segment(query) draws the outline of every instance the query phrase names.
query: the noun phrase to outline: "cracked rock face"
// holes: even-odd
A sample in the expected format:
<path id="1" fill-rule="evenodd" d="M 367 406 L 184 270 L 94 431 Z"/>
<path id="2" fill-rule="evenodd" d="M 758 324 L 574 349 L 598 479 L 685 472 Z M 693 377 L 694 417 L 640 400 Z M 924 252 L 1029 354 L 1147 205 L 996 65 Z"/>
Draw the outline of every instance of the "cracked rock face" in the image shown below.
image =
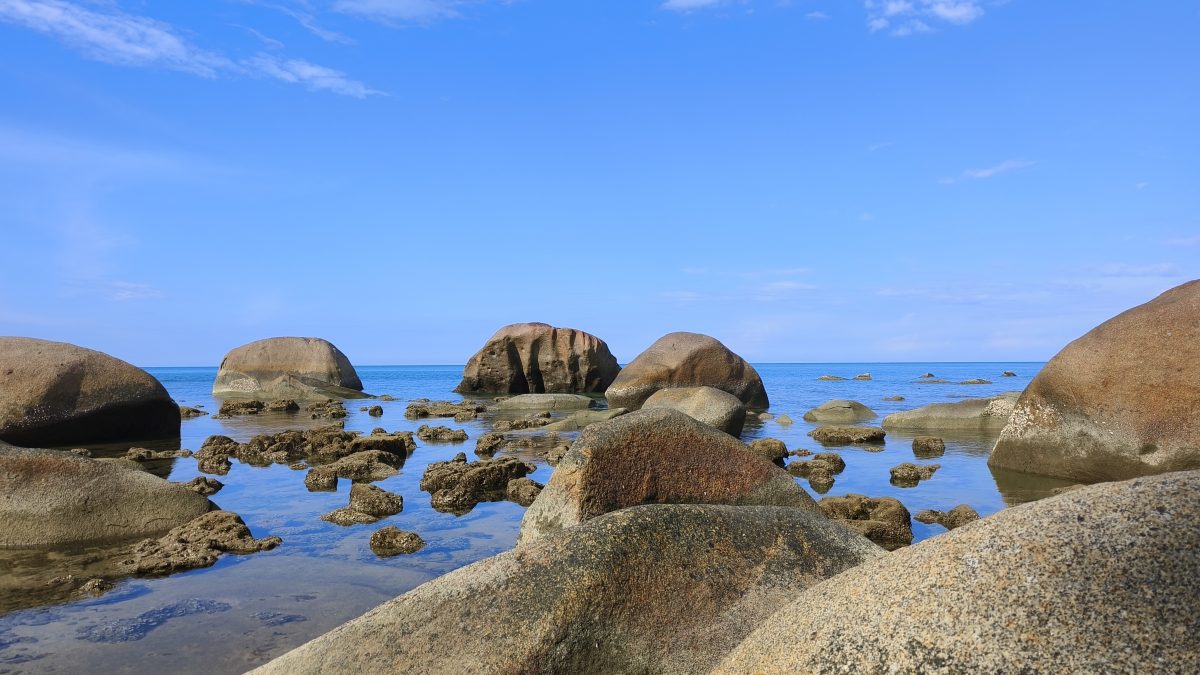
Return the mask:
<path id="1" fill-rule="evenodd" d="M 1039 373 L 1022 394 L 989 459 L 989 466 L 1086 482 L 1115 480 L 1200 467 L 1200 426 L 1196 417 L 1200 402 L 1200 281 L 1191 281 L 1168 291 L 1151 301 L 1116 316 L 1065 347 Z"/>
<path id="2" fill-rule="evenodd" d="M 555 327 L 542 323 L 520 323 L 503 327 L 493 335 L 477 353 L 470 358 L 464 370 L 462 381 L 455 390 L 460 393 L 603 393 L 616 377 L 620 367 L 604 341 L 581 330 Z"/>

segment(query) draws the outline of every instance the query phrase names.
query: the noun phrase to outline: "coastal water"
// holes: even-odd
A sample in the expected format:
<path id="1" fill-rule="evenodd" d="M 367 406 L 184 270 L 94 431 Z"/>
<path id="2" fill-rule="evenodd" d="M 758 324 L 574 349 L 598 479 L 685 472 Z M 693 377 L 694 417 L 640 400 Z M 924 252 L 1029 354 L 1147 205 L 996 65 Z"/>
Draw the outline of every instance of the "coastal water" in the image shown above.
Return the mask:
<path id="1" fill-rule="evenodd" d="M 509 502 L 482 503 L 464 517 L 437 512 L 417 485 L 427 465 L 465 451 L 473 459 L 474 440 L 489 429 L 485 421 L 435 423 L 464 428 L 471 439 L 461 444 L 421 443 L 398 475 L 375 484 L 404 497 L 403 512 L 372 525 L 341 527 L 320 520 L 320 515 L 345 505 L 349 488 L 344 480 L 336 493 L 306 491 L 302 473 L 279 465 L 264 468 L 235 463 L 212 501 L 241 515 L 256 536 L 279 535 L 285 543 L 273 551 L 244 556 L 224 555 L 215 566 L 158 579 L 128 579 L 102 597 L 13 611 L 0 616 L 0 672 L 239 673 L 262 663 L 427 580 L 512 547 L 524 508 Z M 1042 363 L 861 363 L 857 364 L 757 364 L 771 399 L 771 414 L 788 414 L 796 423 L 784 427 L 774 420 L 748 423 L 743 440 L 774 436 L 790 447 L 822 451 L 807 435 L 814 427 L 801 419 L 805 411 L 831 399 L 857 399 L 883 416 L 929 404 L 1023 390 Z M 946 509 L 965 502 L 985 516 L 1011 505 L 1042 497 L 1064 482 L 989 471 L 985 463 L 994 438 L 977 434 L 949 436 L 944 457 L 917 461 L 911 451 L 911 436 L 889 432 L 884 452 L 838 447 L 847 467 L 827 495 L 860 494 L 897 497 L 914 513 L 925 508 Z M 462 366 L 380 366 L 358 368 L 366 392 L 395 396 L 395 401 L 347 401 L 346 429 L 367 432 L 378 426 L 400 431 L 413 430 L 421 423 L 404 419 L 406 403 L 415 398 L 458 399 L 453 393 Z M 210 434 L 223 434 L 244 442 L 255 434 L 322 425 L 301 415 L 277 413 L 231 419 L 197 418 L 183 421 L 181 447 L 196 450 Z M 151 368 L 179 403 L 215 412 L 219 404 L 209 395 L 216 368 Z M 81 552 L 0 553 L 0 576 L 44 578 Z M 429 544 L 416 554 L 380 560 L 368 548 L 369 535 L 386 524 L 418 532 Z M 889 468 L 905 461 L 942 465 L 932 479 L 912 488 L 899 488 L 889 483 Z M 157 461 L 151 469 L 175 482 L 199 476 L 195 459 Z M 926 384 L 917 378 L 927 371 L 953 383 L 973 378 L 992 380 L 992 384 Z M 913 522 L 917 541 L 945 531 L 940 527 Z M 850 378 L 867 371 L 872 380 L 819 381 L 824 373 Z M 370 417 L 358 408 L 367 403 L 384 407 L 382 418 Z M 545 483 L 553 469 L 541 462 L 532 478 Z M 93 449 L 98 453 L 122 454 L 127 446 Z M 1005 370 L 1016 371 L 1017 377 L 1000 377 Z M 899 394 L 905 401 L 884 401 Z"/>

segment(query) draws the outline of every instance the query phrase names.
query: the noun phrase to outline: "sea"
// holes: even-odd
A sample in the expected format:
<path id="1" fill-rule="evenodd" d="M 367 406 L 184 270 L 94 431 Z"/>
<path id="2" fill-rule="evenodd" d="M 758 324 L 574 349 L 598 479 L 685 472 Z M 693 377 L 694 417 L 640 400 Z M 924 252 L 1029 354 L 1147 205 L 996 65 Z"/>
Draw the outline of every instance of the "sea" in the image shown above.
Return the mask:
<path id="1" fill-rule="evenodd" d="M 250 555 L 223 555 L 213 567 L 154 579 L 127 579 L 101 597 L 10 610 L 0 616 L 0 673 L 241 673 L 283 653 L 434 577 L 513 548 L 524 508 L 511 502 L 481 503 L 464 516 L 435 512 L 418 484 L 426 466 L 464 451 L 473 460 L 474 440 L 488 430 L 483 420 L 458 424 L 448 419 L 434 422 L 465 429 L 471 440 L 458 444 L 421 443 L 397 475 L 375 484 L 404 498 L 403 512 L 374 524 L 343 527 L 322 521 L 319 516 L 347 504 L 348 484 L 343 480 L 338 492 L 308 492 L 303 483 L 304 473 L 284 466 L 254 467 L 236 461 L 228 475 L 216 477 L 226 486 L 211 499 L 223 509 L 239 513 L 257 537 L 280 536 L 284 543 L 274 550 Z M 949 402 L 1022 390 L 1044 363 L 872 363 L 754 364 L 765 384 L 776 419 L 748 422 L 742 439 L 779 438 L 791 449 L 823 450 L 807 435 L 815 426 L 802 420 L 804 412 L 830 399 L 853 399 L 866 405 L 882 416 L 932 403 Z M 945 435 L 946 455 L 927 461 L 913 458 L 910 435 L 889 433 L 882 453 L 851 447 L 837 448 L 848 466 L 826 495 L 896 496 L 914 513 L 927 508 L 946 510 L 965 502 L 985 516 L 1009 506 L 1046 496 L 1066 482 L 988 469 L 986 462 L 995 437 L 983 434 Z M 406 420 L 404 410 L 413 399 L 459 400 L 452 390 L 461 378 L 462 366 L 367 366 L 357 368 L 366 393 L 394 396 L 393 401 L 347 401 L 346 429 L 368 433 L 379 425 L 390 431 L 415 430 L 423 421 Z M 207 416 L 182 421 L 181 447 L 196 450 L 209 435 L 222 434 L 243 442 L 255 435 L 324 424 L 296 414 L 274 413 L 228 419 Z M 148 368 L 179 403 L 215 413 L 220 404 L 210 394 L 216 367 Z M 0 552 L 0 575 L 49 580 L 74 552 Z M 367 545 L 372 533 L 386 524 L 417 532 L 428 544 L 419 553 L 381 559 Z M 933 477 L 910 489 L 892 486 L 888 469 L 904 461 L 942 465 Z M 153 462 L 152 471 L 175 482 L 201 476 L 193 458 Z M 916 541 L 941 534 L 943 527 L 912 522 Z M 553 469 L 539 459 L 533 479 L 546 483 Z M 366 404 L 383 406 L 383 417 L 372 417 L 359 409 Z M 125 447 L 96 446 L 96 454 L 122 455 Z M 926 372 L 949 384 L 921 381 Z M 790 426 L 776 422 L 783 413 L 795 420 Z M 841 376 L 845 381 L 821 381 L 821 375 Z M 977 377 L 991 384 L 957 384 Z M 867 372 L 871 380 L 852 379 Z"/>

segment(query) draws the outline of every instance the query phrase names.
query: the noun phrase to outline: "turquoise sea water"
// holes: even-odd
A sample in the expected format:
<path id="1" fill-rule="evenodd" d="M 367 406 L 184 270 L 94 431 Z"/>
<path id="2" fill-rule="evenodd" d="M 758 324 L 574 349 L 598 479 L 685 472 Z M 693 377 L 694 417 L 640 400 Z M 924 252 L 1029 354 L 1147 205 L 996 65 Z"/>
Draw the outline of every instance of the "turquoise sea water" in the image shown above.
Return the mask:
<path id="1" fill-rule="evenodd" d="M 473 459 L 474 440 L 488 429 L 485 421 L 435 423 L 464 428 L 471 437 L 465 444 L 421 444 L 398 475 L 376 484 L 405 498 L 403 512 L 372 525 L 341 527 L 319 520 L 319 516 L 347 504 L 348 486 L 344 480 L 337 493 L 311 493 L 303 487 L 303 473 L 280 465 L 264 468 L 238 464 L 221 480 L 226 486 L 212 498 L 221 508 L 239 513 L 257 536 L 279 535 L 285 543 L 276 550 L 247 556 L 224 555 L 214 567 L 151 580 L 131 578 L 100 598 L 13 612 L 0 617 L 0 672 L 241 672 L 316 636 L 425 581 L 512 547 L 524 508 L 510 502 L 482 503 L 464 517 L 435 512 L 417 486 L 426 466 L 464 451 Z M 796 423 L 785 428 L 774 421 L 748 423 L 743 440 L 774 436 L 791 447 L 822 451 L 806 434 L 814 427 L 801 419 L 805 411 L 830 399 L 860 400 L 882 416 L 928 404 L 1023 390 L 1042 363 L 849 363 L 845 364 L 758 364 L 775 415 L 788 414 Z M 985 463 L 994 438 L 979 435 L 947 436 L 947 454 L 931 461 L 913 458 L 910 435 L 889 434 L 884 452 L 838 447 L 847 465 L 828 495 L 856 494 L 897 496 L 913 513 L 926 508 L 946 509 L 965 502 L 986 516 L 1009 505 L 1043 496 L 1060 482 L 990 472 Z M 458 399 L 452 392 L 461 374 L 461 366 L 370 366 L 358 368 L 367 393 L 392 395 L 396 401 L 348 401 L 347 429 L 367 432 L 379 425 L 391 430 L 415 430 L 420 423 L 403 418 L 406 403 L 415 398 Z M 322 424 L 297 415 L 273 414 L 220 420 L 204 417 L 183 421 L 181 447 L 196 450 L 207 436 L 220 433 L 244 442 L 255 434 Z M 219 404 L 209 395 L 216 368 L 150 368 L 178 402 L 215 412 Z M 429 544 L 419 554 L 377 559 L 367 546 L 371 533 L 386 524 L 418 532 Z M 942 464 L 934 477 L 913 488 L 897 488 L 889 483 L 889 468 L 905 461 Z M 192 458 L 159 462 L 154 470 L 178 482 L 200 475 Z M 981 377 L 993 381 L 989 385 L 921 384 L 918 377 L 927 371 L 952 382 Z M 871 381 L 819 382 L 823 373 L 848 377 L 871 372 Z M 942 527 L 912 523 L 917 540 L 940 534 Z M 358 410 L 362 404 L 383 405 L 385 416 L 376 419 Z M 544 484 L 553 469 L 542 462 L 533 477 Z M 12 561 L 0 558 L 0 573 L 23 573 Z M 883 401 L 894 394 L 906 397 L 902 402 Z M 1001 378 L 1004 370 L 1016 371 L 1018 377 Z M 96 450 L 124 453 L 123 447 Z"/>

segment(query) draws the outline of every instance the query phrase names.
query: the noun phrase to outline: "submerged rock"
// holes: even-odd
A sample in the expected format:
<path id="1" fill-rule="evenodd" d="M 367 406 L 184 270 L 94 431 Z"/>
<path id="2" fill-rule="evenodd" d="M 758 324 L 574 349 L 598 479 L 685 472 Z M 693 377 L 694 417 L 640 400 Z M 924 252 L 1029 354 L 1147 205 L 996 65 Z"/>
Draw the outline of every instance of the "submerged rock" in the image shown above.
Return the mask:
<path id="1" fill-rule="evenodd" d="M 584 429 L 559 464 L 542 492 L 523 517 L 519 543 L 530 542 L 554 530 L 573 526 L 614 510 L 646 503 L 723 503 L 741 505 L 773 505 L 815 510 L 815 504 L 787 473 L 734 438 L 677 411 L 666 409 L 637 411 Z"/>
<path id="2" fill-rule="evenodd" d="M 1113 480 L 1200 467 L 1200 425 L 1195 414 L 1200 405 L 1200 281 L 1192 281 L 1167 291 L 1153 300 L 1114 317 L 1065 347 L 1040 371 L 1021 396 L 990 457 L 988 466 L 1085 482 Z"/>
<path id="3" fill-rule="evenodd" d="M 409 419 L 420 419 L 429 418 L 452 417 L 457 421 L 464 421 L 477 418 L 478 414 L 487 411 L 487 406 L 476 402 L 464 401 L 455 402 L 443 401 L 417 400 L 410 403 L 406 408 L 405 417 Z"/>
<path id="4" fill-rule="evenodd" d="M 326 402 L 314 403 L 305 408 L 305 412 L 309 414 L 312 419 L 338 419 L 345 418 L 348 413 L 341 401 L 331 400 L 327 400 Z"/>
<path id="5" fill-rule="evenodd" d="M 425 542 L 417 533 L 401 530 L 394 526 L 387 526 L 375 532 L 370 539 L 369 546 L 378 557 L 390 557 L 403 554 L 411 554 L 417 552 L 425 546 Z"/>
<path id="6" fill-rule="evenodd" d="M 27 548 L 101 542 L 157 535 L 202 515 L 212 507 L 208 499 L 192 490 L 145 472 L 61 451 L 18 448 L 0 441 L 0 548 Z"/>
<path id="7" fill-rule="evenodd" d="M 263 401 L 257 400 L 232 400 L 223 402 L 220 406 L 218 413 L 218 417 L 230 417 L 250 415 L 256 415 L 265 409 L 266 405 Z"/>
<path id="8" fill-rule="evenodd" d="M 765 409 L 769 407 L 769 401 L 760 377 L 751 365 L 716 339 L 696 333 L 676 332 L 664 336 L 639 355 L 623 369 L 605 393 L 611 406 L 636 410 L 656 391 L 666 388 L 709 386 L 733 394 L 750 409 Z"/>
<path id="9" fill-rule="evenodd" d="M 1096 486 L 1006 509 L 985 519 L 866 563 L 799 594 L 731 652 L 717 673 L 806 672 L 818 663 L 822 672 L 878 672 L 886 668 L 905 673 L 1101 673 L 1200 672 L 1200 547 L 1200 472 L 1191 471 Z M 780 639 L 780 626 L 804 626 L 804 639 Z"/>
<path id="10" fill-rule="evenodd" d="M 497 410 L 535 410 L 539 411 L 580 410 L 594 406 L 595 400 L 587 396 L 576 394 L 552 393 L 543 393 L 539 394 L 523 394 L 507 398 L 493 406 Z"/>
<path id="11" fill-rule="evenodd" d="M 737 397 L 727 392 L 711 387 L 704 386 L 660 389 L 647 398 L 642 406 L 643 410 L 662 408 L 677 410 L 702 423 L 706 424 L 736 437 L 740 435 L 745 422 L 746 412 L 744 405 Z"/>
<path id="12" fill-rule="evenodd" d="M 973 508 L 965 504 L 960 504 L 949 511 L 925 510 L 919 512 L 913 517 L 918 521 L 927 524 L 940 524 L 948 530 L 952 530 L 965 524 L 979 520 L 980 516 Z"/>
<path id="13" fill-rule="evenodd" d="M 791 508 L 696 505 L 648 505 L 613 512 L 439 577 L 265 665 L 260 673 L 374 672 L 382 666 L 394 671 L 451 672 L 467 669 L 476 672 L 706 672 L 788 598 L 827 578 L 883 554 L 878 547 L 813 512 Z"/>
<path id="14" fill-rule="evenodd" d="M 328 341 L 317 338 L 293 337 L 279 337 L 255 341 L 232 350 L 223 359 L 212 389 L 213 395 L 220 398 L 258 398 L 312 400 L 322 400 L 330 398 L 356 398 L 364 396 L 360 379 L 347 357 Z"/>
<path id="15" fill-rule="evenodd" d="M 877 416 L 875 412 L 860 402 L 849 400 L 832 400 L 824 403 L 819 406 L 808 411 L 803 417 L 806 421 L 843 424 L 852 423 L 873 419 Z"/>
<path id="16" fill-rule="evenodd" d="M 233 553 L 244 554 L 270 550 L 282 543 L 280 538 L 274 536 L 256 540 L 238 514 L 224 511 L 212 511 L 172 530 L 161 538 L 147 540 L 134 547 L 131 557 L 121 563 L 120 567 L 123 573 L 141 576 L 154 576 L 192 569 L 208 567 L 215 563 L 221 553 Z"/>
<path id="17" fill-rule="evenodd" d="M 844 381 L 848 378 L 832 375 L 825 374 L 827 375 L 822 375 L 817 378 L 820 381 Z"/>
<path id="18" fill-rule="evenodd" d="M 886 416 L 881 424 L 885 430 L 895 430 L 948 433 L 965 431 L 976 432 L 998 432 L 1007 422 L 1018 395 L 1014 392 L 988 398 L 963 400 L 959 402 L 932 404 L 915 409 Z"/>
<path id="19" fill-rule="evenodd" d="M 209 413 L 196 407 L 186 406 L 179 406 L 181 419 L 190 419 L 209 415 Z"/>
<path id="20" fill-rule="evenodd" d="M 520 323 L 506 326 L 495 333 L 479 351 L 470 358 L 464 370 L 462 382 L 454 390 L 461 393 L 599 393 L 605 391 L 617 375 L 620 367 L 603 340 L 577 329 L 553 327 L 543 323 Z"/>
<path id="21" fill-rule="evenodd" d="M 835 446 L 857 444 L 884 444 L 885 434 L 883 429 L 876 427 L 846 426 L 825 426 L 812 431 L 807 434 L 822 445 Z"/>
<path id="22" fill-rule="evenodd" d="M 305 485 L 311 491 L 324 491 L 335 490 L 338 477 L 355 481 L 372 482 L 382 480 L 397 474 L 398 468 L 404 464 L 406 457 L 378 450 L 369 450 L 354 453 L 341 458 L 332 463 L 318 466 L 310 469 L 305 479 Z"/>
<path id="23" fill-rule="evenodd" d="M 578 410 L 562 420 L 552 422 L 544 428 L 549 431 L 578 431 L 592 424 L 609 420 L 627 413 L 627 409 L 618 407 L 601 410 Z"/>
<path id="24" fill-rule="evenodd" d="M 959 384 L 966 385 L 981 385 L 992 384 L 992 381 L 980 378 L 972 378 L 959 382 Z"/>
<path id="25" fill-rule="evenodd" d="M 913 439 L 912 446 L 914 455 L 919 458 L 930 458 L 939 457 L 943 455 L 945 451 L 945 443 L 942 438 L 931 436 L 918 436 Z"/>
<path id="26" fill-rule="evenodd" d="M 22 337 L 0 337 L 0 441 L 27 446 L 57 446 L 98 442 L 178 438 L 180 430 L 180 409 L 157 379 L 141 369 L 106 354 L 69 344 Z"/>
<path id="27" fill-rule="evenodd" d="M 872 498 L 856 494 L 849 494 L 843 497 L 824 497 L 817 503 L 828 518 L 834 519 L 886 549 L 892 551 L 911 544 L 913 538 L 910 513 L 896 498 L 886 497 Z"/>

